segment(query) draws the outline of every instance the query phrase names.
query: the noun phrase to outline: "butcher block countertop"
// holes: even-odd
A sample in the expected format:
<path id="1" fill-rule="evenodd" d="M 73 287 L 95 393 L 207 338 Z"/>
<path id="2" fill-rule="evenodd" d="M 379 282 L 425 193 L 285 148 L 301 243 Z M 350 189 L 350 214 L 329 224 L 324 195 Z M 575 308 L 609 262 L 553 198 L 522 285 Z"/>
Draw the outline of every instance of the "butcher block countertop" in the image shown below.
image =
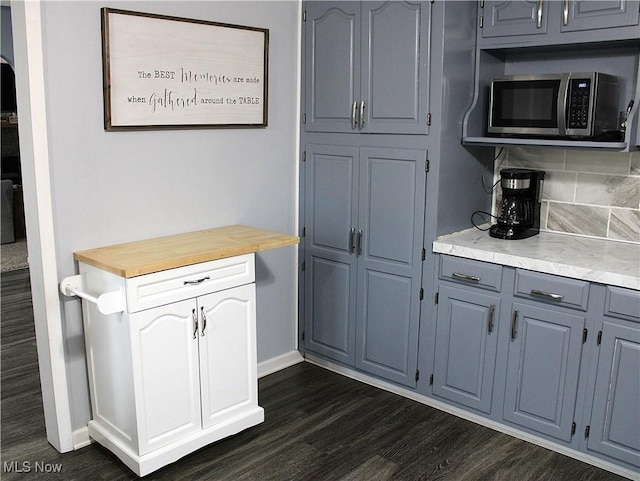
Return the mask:
<path id="1" fill-rule="evenodd" d="M 218 259 L 298 244 L 299 237 L 241 225 L 234 225 L 169 236 L 74 252 L 75 260 L 107 271 L 125 278 L 133 277 Z"/>

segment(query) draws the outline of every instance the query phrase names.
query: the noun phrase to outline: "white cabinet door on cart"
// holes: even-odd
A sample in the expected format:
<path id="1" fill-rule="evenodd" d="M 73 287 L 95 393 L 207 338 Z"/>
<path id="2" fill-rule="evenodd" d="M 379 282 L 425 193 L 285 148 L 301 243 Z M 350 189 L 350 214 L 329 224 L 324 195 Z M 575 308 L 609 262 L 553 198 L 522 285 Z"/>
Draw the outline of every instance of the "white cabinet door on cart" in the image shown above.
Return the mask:
<path id="1" fill-rule="evenodd" d="M 255 283 L 211 294 L 198 298 L 198 307 L 200 323 L 200 372 L 202 404 L 202 423 L 205 428 L 233 417 L 243 410 L 257 404 L 257 375 L 255 319 Z"/>
<path id="2" fill-rule="evenodd" d="M 195 300 L 187 300 L 131 314 L 132 348 L 134 363 L 134 389 L 138 394 L 138 421 L 139 455 L 166 445 L 191 433 L 201 430 L 199 369 L 198 365 L 198 343 L 194 318 L 197 314 Z"/>
<path id="3" fill-rule="evenodd" d="M 257 403 L 255 340 L 255 284 L 247 285 L 132 314 L 132 350 L 137 361 L 134 370 L 135 390 L 139 393 L 138 418 L 139 453 L 143 454 L 168 444 L 187 435 L 231 418 Z"/>

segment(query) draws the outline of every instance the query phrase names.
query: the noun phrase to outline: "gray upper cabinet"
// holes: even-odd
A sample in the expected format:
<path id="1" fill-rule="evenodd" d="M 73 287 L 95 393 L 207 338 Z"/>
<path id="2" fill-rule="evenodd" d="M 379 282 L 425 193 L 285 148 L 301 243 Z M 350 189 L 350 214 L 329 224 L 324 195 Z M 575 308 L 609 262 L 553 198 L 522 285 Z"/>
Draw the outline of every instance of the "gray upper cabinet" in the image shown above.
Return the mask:
<path id="1" fill-rule="evenodd" d="M 626 0 L 614 0 L 596 1 L 574 0 L 563 2 L 561 32 L 567 32 L 628 27 L 638 26 L 640 18 L 640 9 L 639 2 Z"/>
<path id="2" fill-rule="evenodd" d="M 640 468 L 640 307 L 640 295 L 637 291 L 607 287 L 605 307 L 600 330 L 597 336 L 598 349 L 595 353 L 596 374 L 593 391 L 593 402 L 590 421 L 585 431 L 587 451 L 605 456 L 628 464 L 636 468 Z"/>
<path id="3" fill-rule="evenodd" d="M 428 121 L 430 5 L 422 2 L 347 2 L 305 2 L 305 84 L 306 97 L 304 117 L 305 129 L 309 132 L 426 134 Z"/>
<path id="4" fill-rule="evenodd" d="M 305 199 L 307 215 L 305 241 L 305 349 L 392 381 L 415 387 L 420 300 L 424 215 L 426 150 L 396 149 L 307 144 Z"/>
<path id="5" fill-rule="evenodd" d="M 547 34 L 547 30 L 548 8 L 543 8 L 544 4 L 540 1 L 529 1 L 522 0 L 518 1 L 488 1 L 484 2 L 484 11 L 480 10 L 482 17 L 482 38 L 539 35 Z"/>
<path id="6" fill-rule="evenodd" d="M 518 303 L 513 303 L 511 333 L 509 341 L 503 419 L 539 433 L 567 442 L 571 441 L 582 349 L 585 316 L 562 312 L 557 309 Z"/>
<path id="7" fill-rule="evenodd" d="M 640 31 L 639 22 L 640 2 L 633 0 L 607 0 L 603 1 L 581 0 L 542 1 L 517 0 L 513 1 L 486 1 L 480 10 L 481 38 L 483 47 L 495 44 L 523 43 L 527 44 L 536 43 L 548 45 L 581 42 L 605 41 L 637 38 Z"/>

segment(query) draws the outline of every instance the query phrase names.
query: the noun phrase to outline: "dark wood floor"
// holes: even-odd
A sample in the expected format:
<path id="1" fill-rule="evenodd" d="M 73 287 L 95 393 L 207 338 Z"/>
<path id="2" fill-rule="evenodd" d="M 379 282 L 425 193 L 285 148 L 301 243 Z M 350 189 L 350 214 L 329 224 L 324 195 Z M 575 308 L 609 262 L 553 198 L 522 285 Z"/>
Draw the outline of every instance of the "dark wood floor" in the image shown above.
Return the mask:
<path id="1" fill-rule="evenodd" d="M 561 455 L 474 424 L 415 402 L 344 377 L 307 363 L 302 363 L 261 379 L 259 385 L 260 404 L 265 408 L 266 422 L 240 434 L 209 446 L 144 478 L 156 480 L 302 480 L 306 481 L 325 480 L 498 480 L 513 481 L 536 480 L 607 481 L 624 479 L 610 473 Z M 1 349 L 2 357 L 2 474 L 2 480 L 129 480 L 138 478 L 107 450 L 96 444 L 70 453 L 60 454 L 46 442 L 30 299 L 28 270 L 2 273 Z"/>

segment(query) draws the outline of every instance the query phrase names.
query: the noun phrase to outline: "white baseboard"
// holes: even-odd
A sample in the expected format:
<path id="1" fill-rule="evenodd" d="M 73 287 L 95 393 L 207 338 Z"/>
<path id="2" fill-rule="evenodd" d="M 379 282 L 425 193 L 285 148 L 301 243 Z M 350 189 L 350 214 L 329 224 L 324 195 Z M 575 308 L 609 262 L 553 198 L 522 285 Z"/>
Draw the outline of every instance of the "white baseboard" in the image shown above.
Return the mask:
<path id="1" fill-rule="evenodd" d="M 305 361 L 309 362 L 350 378 L 413 400 L 464 419 L 556 452 L 619 475 L 632 480 L 637 480 L 637 473 L 604 460 L 530 434 L 455 407 L 418 393 L 377 379 L 340 365 L 336 364 L 306 352 Z"/>
<path id="2" fill-rule="evenodd" d="M 300 353 L 296 350 L 295 350 L 259 363 L 257 369 L 259 379 L 260 378 L 304 361 L 304 359 Z"/>
<path id="3" fill-rule="evenodd" d="M 73 431 L 72 435 L 73 449 L 77 450 L 87 446 L 94 442 L 89 435 L 88 426 L 85 426 Z"/>

